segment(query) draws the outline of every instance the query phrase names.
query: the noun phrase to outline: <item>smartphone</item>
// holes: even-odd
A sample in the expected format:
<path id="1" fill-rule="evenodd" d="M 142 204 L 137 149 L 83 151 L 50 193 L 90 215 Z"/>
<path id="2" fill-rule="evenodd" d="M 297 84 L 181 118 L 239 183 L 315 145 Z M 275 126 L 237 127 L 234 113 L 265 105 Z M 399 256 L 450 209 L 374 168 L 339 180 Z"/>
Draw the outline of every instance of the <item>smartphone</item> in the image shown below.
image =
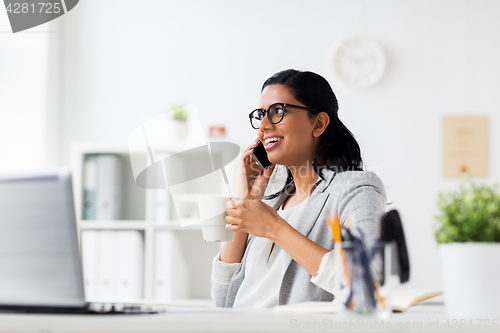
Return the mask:
<path id="1" fill-rule="evenodd" d="M 252 155 L 255 160 L 260 167 L 265 170 L 266 169 L 272 164 L 268 159 L 266 150 L 265 150 L 264 146 L 260 140 L 259 139 L 259 144 L 254 149 L 254 151 Z"/>

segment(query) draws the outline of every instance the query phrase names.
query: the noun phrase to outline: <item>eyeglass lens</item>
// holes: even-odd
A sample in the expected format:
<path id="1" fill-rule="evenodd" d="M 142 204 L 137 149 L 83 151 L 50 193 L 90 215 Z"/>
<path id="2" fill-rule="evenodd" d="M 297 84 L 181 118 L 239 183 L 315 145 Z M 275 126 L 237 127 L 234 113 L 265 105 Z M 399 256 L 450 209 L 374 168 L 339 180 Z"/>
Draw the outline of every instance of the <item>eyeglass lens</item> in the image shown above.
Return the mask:
<path id="1" fill-rule="evenodd" d="M 268 116 L 271 122 L 271 123 L 275 124 L 281 121 L 283 117 L 284 113 L 284 108 L 283 106 L 279 104 L 275 104 L 270 107 L 268 111 Z M 251 119 L 252 123 L 253 128 L 258 128 L 263 119 L 265 114 L 263 111 L 259 110 L 255 110 L 252 115 Z"/>

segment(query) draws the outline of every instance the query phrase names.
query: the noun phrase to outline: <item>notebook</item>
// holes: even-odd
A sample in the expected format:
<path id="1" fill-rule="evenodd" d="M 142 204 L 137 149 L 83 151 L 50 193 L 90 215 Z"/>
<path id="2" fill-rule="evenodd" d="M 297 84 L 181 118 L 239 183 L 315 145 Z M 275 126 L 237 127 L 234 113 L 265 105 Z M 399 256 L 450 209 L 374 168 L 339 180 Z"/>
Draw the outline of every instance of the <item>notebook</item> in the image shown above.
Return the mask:
<path id="1" fill-rule="evenodd" d="M 437 290 L 422 290 L 402 289 L 394 290 L 391 300 L 393 312 L 404 312 L 410 307 L 436 296 L 441 295 L 443 291 Z M 338 305 L 334 302 L 303 302 L 287 305 L 274 306 L 274 312 L 283 313 L 335 313 L 339 311 Z"/>
<path id="2" fill-rule="evenodd" d="M 391 299 L 392 307 L 394 312 L 405 312 L 409 308 L 413 306 L 429 299 L 443 294 L 442 290 L 421 290 L 405 289 L 401 289 L 394 292 L 394 294 Z"/>
<path id="3" fill-rule="evenodd" d="M 88 303 L 85 299 L 83 272 L 79 246 L 70 171 L 65 170 L 60 171 L 18 175 L 0 175 L 0 310 L 54 313 L 149 313 L 166 311 L 166 305 L 134 303 Z"/>

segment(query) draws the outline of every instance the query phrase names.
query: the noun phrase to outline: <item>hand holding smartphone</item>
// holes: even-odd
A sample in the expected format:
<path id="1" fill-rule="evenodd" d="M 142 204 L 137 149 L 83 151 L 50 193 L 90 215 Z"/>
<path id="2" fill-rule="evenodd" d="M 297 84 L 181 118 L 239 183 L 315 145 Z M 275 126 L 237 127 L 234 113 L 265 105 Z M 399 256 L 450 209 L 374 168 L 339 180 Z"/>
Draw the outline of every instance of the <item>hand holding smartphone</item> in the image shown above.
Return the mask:
<path id="1" fill-rule="evenodd" d="M 264 193 L 270 176 L 273 171 L 274 164 L 270 162 L 267 157 L 267 153 L 259 139 L 258 139 L 250 144 L 242 155 L 240 161 L 240 170 L 238 174 L 238 180 L 237 193 L 239 198 L 258 199 L 262 199 Z"/>
<path id="2" fill-rule="evenodd" d="M 260 167 L 264 170 L 268 168 L 272 164 L 269 160 L 267 156 L 267 153 L 261 141 L 259 141 L 258 145 L 254 149 L 254 151 L 252 155 L 255 160 Z"/>

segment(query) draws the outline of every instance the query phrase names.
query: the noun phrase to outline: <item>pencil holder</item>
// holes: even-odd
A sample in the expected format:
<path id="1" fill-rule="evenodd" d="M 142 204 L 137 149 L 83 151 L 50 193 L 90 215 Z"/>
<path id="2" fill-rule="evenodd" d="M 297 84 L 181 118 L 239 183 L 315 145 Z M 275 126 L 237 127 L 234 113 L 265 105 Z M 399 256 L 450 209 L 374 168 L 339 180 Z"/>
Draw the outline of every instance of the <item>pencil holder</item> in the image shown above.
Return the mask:
<path id="1" fill-rule="evenodd" d="M 334 248 L 337 266 L 337 272 L 342 274 L 337 274 L 336 289 L 334 302 L 338 304 L 340 310 L 347 313 L 351 312 L 360 314 L 375 315 L 379 317 L 385 318 L 389 317 L 392 312 L 390 301 L 390 292 L 393 279 L 390 277 L 395 273 L 394 264 L 394 243 L 378 241 L 368 250 L 358 238 L 351 241 L 343 241 L 341 247 Z"/>

